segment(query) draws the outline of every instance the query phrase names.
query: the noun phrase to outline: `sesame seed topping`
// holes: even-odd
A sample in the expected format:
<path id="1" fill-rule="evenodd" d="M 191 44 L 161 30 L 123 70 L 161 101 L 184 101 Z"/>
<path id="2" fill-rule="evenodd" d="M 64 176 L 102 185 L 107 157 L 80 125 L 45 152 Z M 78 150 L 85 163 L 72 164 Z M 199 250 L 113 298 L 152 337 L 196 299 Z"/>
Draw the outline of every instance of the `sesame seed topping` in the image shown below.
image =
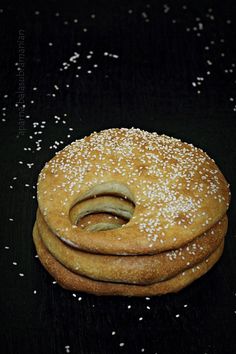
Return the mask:
<path id="1" fill-rule="evenodd" d="M 72 199 L 84 187 L 90 188 L 104 182 L 118 179 L 131 189 L 135 184 L 135 205 L 138 212 L 138 221 L 135 213 L 129 224 L 134 224 L 142 235 L 146 238 L 149 243 L 148 247 L 153 250 L 157 244 L 164 248 L 169 230 L 177 226 L 183 234 L 201 220 L 201 226 L 205 231 L 215 223 L 204 203 L 209 200 L 220 208 L 227 208 L 225 198 L 222 194 L 222 175 L 212 159 L 200 149 L 175 138 L 134 128 L 129 129 L 125 128 L 118 129 L 114 128 L 92 133 L 89 137 L 77 140 L 60 151 L 50 162 L 46 164 L 39 177 L 39 185 L 44 183 L 49 172 L 51 176 L 53 189 L 48 190 L 42 189 L 41 197 L 45 194 L 50 194 L 51 199 L 47 197 L 47 204 L 42 209 L 45 216 L 50 212 L 50 202 L 58 191 L 64 189 Z M 62 209 L 60 213 L 61 217 L 66 217 L 67 213 L 66 209 L 68 202 L 61 201 Z M 171 238 L 172 242 L 178 242 L 178 234 Z M 60 232 L 67 233 L 70 229 L 66 227 Z M 197 77 L 198 82 L 202 82 L 202 77 Z M 58 147 L 60 143 L 56 141 L 55 143 Z M 174 257 L 170 252 L 170 259 Z M 109 55 L 106 51 L 103 55 Z M 227 188 L 226 182 L 224 188 Z M 121 228 L 125 229 L 126 225 Z"/>

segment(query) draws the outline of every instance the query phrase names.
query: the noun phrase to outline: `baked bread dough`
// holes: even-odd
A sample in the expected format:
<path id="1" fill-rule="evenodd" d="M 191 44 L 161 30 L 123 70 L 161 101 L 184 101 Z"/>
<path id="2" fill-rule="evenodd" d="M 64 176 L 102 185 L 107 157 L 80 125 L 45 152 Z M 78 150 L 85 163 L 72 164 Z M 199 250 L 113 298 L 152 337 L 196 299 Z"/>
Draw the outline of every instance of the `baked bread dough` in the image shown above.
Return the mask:
<path id="1" fill-rule="evenodd" d="M 207 272 L 222 255 L 228 222 L 226 213 L 230 202 L 230 192 L 228 184 L 215 162 L 206 153 L 192 145 L 170 137 L 133 128 L 114 128 L 95 133 L 74 142 L 55 155 L 44 167 L 40 173 L 37 186 L 38 208 L 33 234 L 34 242 L 41 262 L 48 271 L 64 288 L 102 295 L 145 296 L 158 295 L 178 291 Z"/>
<path id="2" fill-rule="evenodd" d="M 37 231 L 37 225 L 35 225 L 33 233 L 34 241 L 39 258 L 45 269 L 49 272 L 59 285 L 66 289 L 74 291 L 81 291 L 97 295 L 104 295 L 137 296 L 146 296 L 161 295 L 180 291 L 182 289 L 206 273 L 219 259 L 223 251 L 224 241 L 221 244 L 207 259 L 192 268 L 180 273 L 174 277 L 165 281 L 160 282 L 149 285 L 134 285 L 119 283 L 115 283 L 92 280 L 72 272 L 58 262 L 45 247 Z"/>
<path id="3" fill-rule="evenodd" d="M 120 255 L 156 254 L 163 251 L 181 247 L 209 229 L 226 214 L 230 199 L 228 184 L 216 164 L 206 153 L 192 145 L 170 137 L 147 132 L 138 129 L 114 128 L 95 133 L 74 142 L 58 153 L 46 164 L 40 174 L 38 182 L 38 198 L 39 208 L 46 222 L 54 234 L 72 246 L 85 251 L 97 253 Z M 133 217 L 122 228 L 97 232 L 83 231 L 73 225 L 69 217 L 71 208 L 77 203 L 89 197 L 101 195 L 116 195 L 129 199 L 135 206 Z"/>
<path id="4" fill-rule="evenodd" d="M 187 269 L 201 262 L 219 246 L 223 240 L 227 230 L 227 217 L 225 217 L 214 226 L 202 235 L 198 237 L 190 243 L 177 250 L 168 251 L 153 255 L 135 256 L 121 256 L 93 254 L 75 249 L 69 246 L 52 233 L 48 227 L 39 211 L 37 212 L 37 225 L 39 234 L 45 246 L 54 257 L 56 259 L 67 268 L 76 273 L 92 279 L 105 281 L 129 283 L 134 284 L 150 284 L 170 278 Z"/>

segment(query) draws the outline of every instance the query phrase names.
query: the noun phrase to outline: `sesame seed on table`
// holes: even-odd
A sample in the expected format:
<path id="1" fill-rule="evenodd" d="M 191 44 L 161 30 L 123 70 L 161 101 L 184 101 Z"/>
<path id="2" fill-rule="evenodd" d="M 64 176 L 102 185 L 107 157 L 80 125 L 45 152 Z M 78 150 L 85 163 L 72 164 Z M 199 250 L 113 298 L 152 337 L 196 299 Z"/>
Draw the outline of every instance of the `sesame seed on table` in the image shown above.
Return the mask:
<path id="1" fill-rule="evenodd" d="M 108 1 L 82 0 L 74 3 L 49 1 L 42 3 L 36 1 L 26 4 L 15 1 L 0 5 L 1 43 L 0 131 L 1 137 L 0 154 L 1 218 L 0 261 L 2 271 L 1 298 L 1 350 L 4 354 L 45 353 L 51 354 L 72 353 L 88 354 L 121 353 L 232 354 L 236 352 L 235 332 L 236 324 L 236 224 L 235 220 L 236 140 L 236 67 L 236 8 L 233 0 L 223 2 L 206 0 L 192 1 Z M 37 205 L 37 178 L 45 163 L 55 157 L 48 165 L 54 178 L 49 198 L 47 193 L 40 198 L 52 199 L 64 190 L 69 192 L 58 207 L 62 218 L 66 215 L 65 207 L 85 182 L 88 189 L 97 181 L 104 180 L 111 172 L 121 180 L 126 179 L 129 188 L 137 190 L 136 209 L 143 205 L 139 231 L 146 239 L 150 252 L 156 247 L 165 248 L 168 230 L 176 224 L 184 232 L 194 225 L 196 218 L 202 219 L 201 227 L 207 230 L 212 223 L 212 215 L 202 208 L 203 198 L 209 198 L 220 207 L 226 202 L 220 192 L 221 175 L 218 170 L 209 167 L 213 159 L 228 181 L 232 194 L 228 213 L 229 225 L 222 258 L 209 273 L 181 292 L 160 297 L 128 298 L 97 297 L 83 293 L 66 291 L 41 267 L 32 239 L 32 231 Z M 193 241 L 188 247 L 167 251 L 166 258 L 173 264 L 177 259 L 191 268 L 191 260 L 205 250 Z M 106 130 L 110 128 L 130 128 L 130 136 L 125 135 L 122 146 Z M 95 133 L 90 143 L 80 139 L 102 130 L 106 131 L 99 139 Z M 134 161 L 134 149 L 140 152 L 138 168 Z M 86 180 L 87 171 L 93 171 L 93 180 Z M 165 159 L 160 168 L 155 167 L 161 162 L 157 150 Z M 62 184 L 57 182 L 61 173 L 66 176 Z M 150 183 L 150 175 L 163 183 Z M 207 237 L 214 239 L 217 235 L 213 229 Z M 183 151 L 182 141 L 192 145 Z M 163 182 L 164 173 L 173 183 Z M 173 235 L 171 242 L 178 244 L 178 237 Z M 199 270 L 196 264 L 191 270 L 195 274 Z M 64 160 L 59 159 L 63 148 Z M 47 205 L 44 214 L 50 213 Z M 178 217 L 180 210 L 185 218 Z M 39 177 L 44 180 L 44 171 Z M 116 241 L 122 243 L 122 236 Z M 137 220 L 134 213 L 133 224 Z"/>

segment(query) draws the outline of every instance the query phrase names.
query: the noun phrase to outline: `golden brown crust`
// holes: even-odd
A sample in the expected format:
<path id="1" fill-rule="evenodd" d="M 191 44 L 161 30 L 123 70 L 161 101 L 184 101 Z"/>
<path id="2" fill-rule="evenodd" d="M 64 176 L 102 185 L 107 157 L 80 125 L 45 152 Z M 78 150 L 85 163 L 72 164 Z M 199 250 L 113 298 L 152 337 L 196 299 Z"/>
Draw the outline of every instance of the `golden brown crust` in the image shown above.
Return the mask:
<path id="1" fill-rule="evenodd" d="M 227 218 L 226 216 L 219 222 L 216 225 L 187 245 L 177 250 L 166 251 L 155 255 L 133 256 L 118 256 L 93 254 L 77 250 L 67 245 L 51 232 L 48 227 L 39 211 L 37 213 L 37 224 L 40 237 L 51 254 L 62 264 L 75 273 L 85 276 L 89 278 L 98 280 L 136 284 L 150 284 L 170 278 L 171 278 L 180 272 L 192 267 L 207 258 L 221 243 L 227 231 Z"/>
<path id="2" fill-rule="evenodd" d="M 98 295 L 110 295 L 133 296 L 147 296 L 160 295 L 172 292 L 177 292 L 191 283 L 207 272 L 217 261 L 220 257 L 223 251 L 224 241 L 221 244 L 208 258 L 196 266 L 185 271 L 168 280 L 149 285 L 133 285 L 105 282 L 92 280 L 74 273 L 70 271 L 59 263 L 49 252 L 44 245 L 38 233 L 36 224 L 35 223 L 33 234 L 34 241 L 40 261 L 48 272 L 52 275 L 61 286 L 67 289 L 75 291 L 82 291 Z"/>
<path id="3" fill-rule="evenodd" d="M 61 151 L 45 165 L 39 176 L 38 185 L 38 197 L 39 207 L 33 233 L 33 237 L 40 260 L 49 273 L 65 288 L 102 295 L 149 296 L 178 291 L 204 274 L 212 267 L 222 254 L 227 226 L 226 212 L 230 201 L 230 193 L 228 184 L 214 161 L 200 149 L 176 139 L 136 129 L 121 128 L 102 131 L 76 141 Z"/>
<path id="4" fill-rule="evenodd" d="M 207 154 L 191 145 L 172 138 L 142 131 L 138 129 L 123 129 L 109 129 L 74 142 L 56 155 L 41 171 L 38 183 L 38 200 L 40 210 L 53 233 L 79 249 L 95 253 L 102 253 L 118 255 L 153 254 L 175 248 L 181 247 L 205 232 L 224 216 L 229 204 L 229 190 L 226 180 L 213 160 L 209 158 Z M 73 225 L 69 217 L 70 210 L 76 202 L 88 196 L 91 189 L 93 194 L 107 192 L 125 196 L 134 202 L 135 206 L 134 214 L 131 220 L 121 228 L 112 230 L 95 232 L 83 231 Z"/>

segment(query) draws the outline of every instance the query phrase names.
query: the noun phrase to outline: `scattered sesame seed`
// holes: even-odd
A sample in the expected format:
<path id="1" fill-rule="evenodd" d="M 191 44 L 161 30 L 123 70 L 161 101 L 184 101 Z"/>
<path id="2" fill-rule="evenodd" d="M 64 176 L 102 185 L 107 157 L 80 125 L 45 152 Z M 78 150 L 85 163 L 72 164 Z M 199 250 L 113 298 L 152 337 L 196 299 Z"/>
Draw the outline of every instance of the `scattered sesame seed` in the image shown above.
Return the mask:
<path id="1" fill-rule="evenodd" d="M 166 4 L 163 5 L 164 9 L 164 13 L 166 14 L 170 11 L 170 7 Z"/>

